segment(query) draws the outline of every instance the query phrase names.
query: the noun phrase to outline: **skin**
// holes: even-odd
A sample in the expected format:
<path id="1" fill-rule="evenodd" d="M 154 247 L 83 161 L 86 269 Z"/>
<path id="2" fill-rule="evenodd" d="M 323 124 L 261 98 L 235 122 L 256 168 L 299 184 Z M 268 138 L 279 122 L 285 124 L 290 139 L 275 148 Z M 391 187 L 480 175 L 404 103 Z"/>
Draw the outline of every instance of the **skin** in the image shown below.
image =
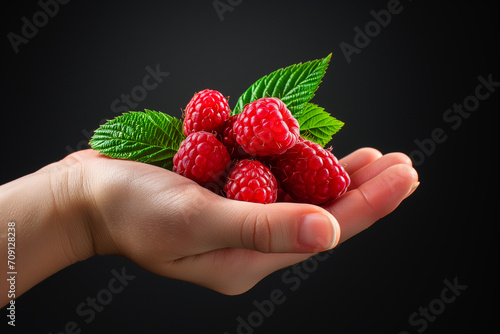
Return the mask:
<path id="1" fill-rule="evenodd" d="M 317 252 L 332 248 L 367 228 L 393 210 L 418 187 L 418 176 L 407 156 L 401 153 L 382 154 L 373 148 L 362 148 L 340 160 L 353 180 L 347 193 L 340 198 L 321 207 L 307 204 L 277 203 L 267 205 L 234 201 L 216 195 L 185 178 L 162 168 L 127 160 L 111 159 L 90 150 L 76 152 L 31 174 L 0 186 L 0 253 L 7 254 L 8 221 L 15 221 L 16 245 L 16 297 L 59 270 L 95 255 L 119 254 L 128 258 L 146 269 L 159 275 L 187 281 L 230 295 L 243 293 L 272 272 L 306 259 Z M 0 280 L 0 291 L 9 291 L 7 261 L 0 261 L 0 270 L 5 277 Z M 9 301 L 7 293 L 2 293 L 0 303 L 5 306 Z"/>

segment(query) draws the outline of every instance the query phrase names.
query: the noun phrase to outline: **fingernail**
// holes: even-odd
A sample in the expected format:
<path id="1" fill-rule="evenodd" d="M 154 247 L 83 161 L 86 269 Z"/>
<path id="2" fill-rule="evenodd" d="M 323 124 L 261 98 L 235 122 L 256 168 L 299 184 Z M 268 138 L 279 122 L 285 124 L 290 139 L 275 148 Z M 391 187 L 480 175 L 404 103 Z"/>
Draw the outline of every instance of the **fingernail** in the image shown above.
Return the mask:
<path id="1" fill-rule="evenodd" d="M 420 183 L 421 182 L 417 181 L 414 183 L 413 184 L 408 193 L 406 197 L 405 198 L 409 197 L 417 188 L 420 184 Z"/>
<path id="2" fill-rule="evenodd" d="M 325 215 L 318 213 L 312 213 L 303 216 L 301 222 L 299 223 L 298 240 L 300 245 L 317 250 L 324 250 L 332 248 L 335 242 L 335 231 L 334 224 L 330 218 Z"/>

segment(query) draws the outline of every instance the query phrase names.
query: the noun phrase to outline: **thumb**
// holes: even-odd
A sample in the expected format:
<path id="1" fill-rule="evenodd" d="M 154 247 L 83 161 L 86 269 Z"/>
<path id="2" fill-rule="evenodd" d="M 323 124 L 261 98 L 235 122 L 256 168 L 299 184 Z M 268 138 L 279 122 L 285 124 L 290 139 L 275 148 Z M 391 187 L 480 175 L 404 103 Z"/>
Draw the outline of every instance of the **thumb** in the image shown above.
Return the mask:
<path id="1" fill-rule="evenodd" d="M 267 253 L 306 253 L 317 252 L 333 248 L 338 244 L 340 237 L 340 227 L 336 219 L 328 212 L 322 208 L 314 205 L 289 203 L 257 204 L 226 199 L 221 198 L 210 206 L 206 213 L 208 224 L 204 224 L 207 229 L 203 234 L 210 239 L 205 239 L 213 249 L 229 247 L 249 249 Z"/>

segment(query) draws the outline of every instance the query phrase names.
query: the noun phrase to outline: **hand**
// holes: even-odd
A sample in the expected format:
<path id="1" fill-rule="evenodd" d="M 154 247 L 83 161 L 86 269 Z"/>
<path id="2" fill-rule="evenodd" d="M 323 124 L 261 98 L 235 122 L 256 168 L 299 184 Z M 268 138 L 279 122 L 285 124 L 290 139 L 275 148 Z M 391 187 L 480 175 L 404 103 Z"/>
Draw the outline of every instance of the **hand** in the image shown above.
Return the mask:
<path id="1" fill-rule="evenodd" d="M 400 153 L 382 155 L 374 149 L 363 148 L 340 160 L 353 180 L 348 193 L 323 207 L 305 204 L 277 203 L 267 205 L 234 201 L 216 195 L 185 178 L 162 168 L 126 160 L 110 159 L 91 150 L 77 152 L 36 172 L 0 186 L 0 216 L 3 222 L 0 231 L 0 248 L 7 252 L 7 224 L 12 221 L 15 225 L 15 269 L 25 274 L 16 277 L 16 297 L 52 274 L 78 261 L 84 260 L 96 254 L 121 254 L 145 268 L 160 275 L 189 281 L 228 294 L 238 294 L 246 291 L 264 277 L 279 269 L 304 260 L 316 252 L 332 248 L 368 227 L 397 207 L 418 186 L 417 175 L 408 157 Z M 8 281 L 4 280 L 0 282 L 0 290 L 8 291 Z M 6 261 L 0 263 L 0 271 L 9 272 Z M 0 305 L 6 305 L 11 297 L 0 297 Z"/>
<path id="2" fill-rule="evenodd" d="M 377 220 L 393 211 L 418 185 L 418 177 L 408 157 L 400 153 L 383 155 L 374 149 L 363 148 L 340 160 L 353 180 L 347 194 L 323 207 L 305 204 L 279 203 L 265 205 L 234 201 L 216 195 L 181 176 L 158 167 L 130 161 L 107 158 L 91 150 L 77 152 L 62 160 L 83 180 L 87 205 L 86 214 L 89 231 L 86 249 L 76 250 L 84 254 L 119 254 L 127 257 L 146 269 L 163 276 L 189 281 L 228 294 L 244 293 L 265 276 L 281 268 L 301 261 L 319 251 L 332 248 L 370 226 Z M 75 254 L 76 259 L 87 256 Z"/>

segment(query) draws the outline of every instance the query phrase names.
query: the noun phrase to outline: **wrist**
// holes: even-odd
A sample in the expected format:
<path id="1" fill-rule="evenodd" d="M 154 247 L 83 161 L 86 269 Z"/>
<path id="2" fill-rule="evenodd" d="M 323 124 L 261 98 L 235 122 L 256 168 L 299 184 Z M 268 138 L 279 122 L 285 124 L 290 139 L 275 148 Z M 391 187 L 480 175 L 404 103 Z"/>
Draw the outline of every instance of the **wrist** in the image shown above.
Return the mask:
<path id="1" fill-rule="evenodd" d="M 20 295 L 39 282 L 60 270 L 76 262 L 89 258 L 94 254 L 93 239 L 85 220 L 86 202 L 81 192 L 82 182 L 77 179 L 74 171 L 78 166 L 65 159 L 23 177 L 0 186 L 0 214 L 2 218 L 0 234 L 0 245 L 2 249 L 6 248 L 7 222 L 15 222 L 15 240 L 16 252 L 15 269 L 19 274 L 16 278 L 16 297 Z M 4 273 L 8 271 L 4 262 L 0 266 Z M 0 282 L 0 287 L 4 286 L 5 282 Z M 0 301 L 5 302 L 5 295 Z"/>
<path id="2" fill-rule="evenodd" d="M 45 197 L 38 193 L 38 198 L 45 198 L 44 206 L 47 217 L 43 219 L 46 229 L 47 227 L 56 243 L 52 246 L 58 248 L 58 252 L 65 254 L 65 266 L 87 259 L 94 255 L 93 238 L 87 219 L 89 215 L 88 204 L 86 189 L 86 179 L 81 171 L 82 169 L 81 163 L 71 155 L 57 162 L 51 164 L 30 175 L 40 183 L 44 185 Z"/>
<path id="3" fill-rule="evenodd" d="M 63 180 L 67 180 L 68 185 L 62 184 L 64 190 L 67 185 L 69 203 L 67 205 L 70 210 L 66 210 L 66 219 L 73 219 L 77 229 L 68 231 L 69 239 L 74 239 L 79 241 L 79 247 L 73 249 L 74 258 L 78 261 L 86 259 L 94 255 L 118 254 L 116 247 L 106 222 L 106 214 L 102 212 L 102 203 L 107 203 L 109 196 L 109 188 L 112 188 L 112 182 L 101 177 L 106 174 L 103 170 L 107 167 L 101 165 L 100 163 L 104 157 L 100 157 L 97 152 L 90 150 L 82 150 L 69 155 L 65 158 L 54 165 L 60 165 L 59 168 L 67 172 L 67 177 L 63 177 Z"/>

